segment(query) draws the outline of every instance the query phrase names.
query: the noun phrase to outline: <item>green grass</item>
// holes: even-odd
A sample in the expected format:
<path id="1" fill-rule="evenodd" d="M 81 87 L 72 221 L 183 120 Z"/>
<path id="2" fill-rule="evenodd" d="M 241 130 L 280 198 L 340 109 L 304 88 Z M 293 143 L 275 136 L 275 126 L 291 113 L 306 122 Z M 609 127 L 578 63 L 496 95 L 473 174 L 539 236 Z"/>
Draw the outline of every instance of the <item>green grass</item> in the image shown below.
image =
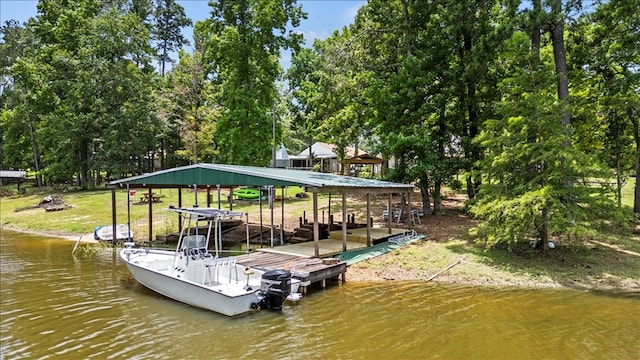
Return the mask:
<path id="1" fill-rule="evenodd" d="M 17 189 L 14 185 L 0 188 L 15 195 L 8 197 L 0 197 L 0 220 L 2 224 L 21 229 L 39 231 L 50 231 L 67 234 L 84 234 L 93 232 L 97 226 L 112 224 L 112 201 L 111 190 L 104 189 L 87 191 L 27 187 L 24 195 L 17 195 Z M 178 230 L 177 216 L 166 209 L 171 205 L 178 206 L 178 189 L 158 189 L 153 191 L 160 196 L 161 202 L 152 204 L 154 234 L 166 234 Z M 310 193 L 307 197 L 298 198 L 294 195 L 305 191 L 298 187 L 288 187 L 285 192 L 285 219 L 296 220 L 304 216 L 310 223 L 313 219 L 312 197 Z M 148 239 L 148 220 L 149 204 L 140 204 L 140 199 L 147 190 L 139 189 L 130 199 L 129 205 L 132 228 L 136 239 Z M 45 196 L 54 194 L 62 197 L 67 210 L 47 212 L 42 207 L 19 211 L 18 209 L 36 206 Z M 233 210 L 248 213 L 250 222 L 259 223 L 260 206 L 258 201 L 243 201 L 233 200 Z M 116 190 L 116 223 L 127 223 L 127 190 Z M 319 194 L 318 199 L 319 217 L 321 221 L 328 222 L 329 194 Z M 359 221 L 363 221 L 366 207 L 350 198 L 347 202 L 347 214 L 355 213 Z M 182 206 L 189 207 L 195 204 L 194 190 L 182 189 Z M 334 195 L 331 200 L 333 214 L 339 214 L 341 210 L 341 197 Z M 207 191 L 198 190 L 198 204 L 202 207 L 207 206 Z M 228 190 L 222 190 L 221 197 L 221 209 L 229 209 Z M 270 211 L 266 201 L 262 204 L 263 223 L 270 222 Z M 279 220 L 282 210 L 282 202 L 275 201 L 274 216 Z M 218 195 L 215 189 L 210 192 L 212 198 L 210 207 L 218 207 Z M 282 198 L 284 193 L 281 188 L 276 188 L 276 196 Z M 378 203 L 385 202 L 387 197 L 379 199 Z M 334 219 L 340 222 L 341 217 Z"/>
<path id="2" fill-rule="evenodd" d="M 622 205 L 627 206 L 633 208 L 634 196 L 635 182 L 636 184 L 637 179 L 633 177 L 629 177 L 626 183 L 623 187 L 621 192 L 622 196 L 621 197 L 621 201 Z"/>

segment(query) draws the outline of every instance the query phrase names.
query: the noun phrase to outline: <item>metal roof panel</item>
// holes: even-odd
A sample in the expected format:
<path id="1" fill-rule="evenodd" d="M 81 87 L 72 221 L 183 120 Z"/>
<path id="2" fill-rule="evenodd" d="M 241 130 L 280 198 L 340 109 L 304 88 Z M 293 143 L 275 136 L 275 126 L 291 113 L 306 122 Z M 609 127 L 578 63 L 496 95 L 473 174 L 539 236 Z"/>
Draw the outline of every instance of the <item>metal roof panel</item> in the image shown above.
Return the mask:
<path id="1" fill-rule="evenodd" d="M 344 176 L 308 171 L 235 165 L 201 163 L 175 168 L 113 181 L 108 184 L 119 186 L 126 185 L 154 187 L 171 186 L 179 187 L 204 186 L 297 186 L 312 188 L 314 192 L 343 191 L 359 189 L 374 192 L 386 192 L 407 191 L 413 189 L 413 185 L 376 180 Z"/>

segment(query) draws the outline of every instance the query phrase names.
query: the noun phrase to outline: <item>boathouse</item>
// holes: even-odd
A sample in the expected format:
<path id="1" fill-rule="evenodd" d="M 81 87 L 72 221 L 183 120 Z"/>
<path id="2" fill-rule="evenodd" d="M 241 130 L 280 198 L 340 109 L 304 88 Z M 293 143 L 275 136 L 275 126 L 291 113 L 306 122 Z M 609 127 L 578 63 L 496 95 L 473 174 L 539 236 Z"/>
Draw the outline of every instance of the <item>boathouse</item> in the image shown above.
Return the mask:
<path id="1" fill-rule="evenodd" d="M 313 233 L 313 251 L 309 257 L 319 258 L 326 254 L 334 254 L 347 251 L 347 195 L 352 194 L 366 195 L 366 218 L 371 219 L 371 195 L 387 194 L 389 200 L 388 209 L 392 208 L 392 194 L 404 194 L 409 204 L 411 203 L 411 195 L 414 185 L 307 171 L 234 165 L 200 163 L 112 181 L 108 185 L 112 190 L 112 210 L 113 224 L 116 224 L 115 211 L 115 189 L 126 188 L 129 195 L 133 189 L 146 191 L 148 198 L 152 198 L 153 189 L 178 188 L 178 207 L 182 207 L 182 189 L 193 189 L 197 200 L 198 193 L 206 192 L 208 201 L 210 192 L 217 191 L 220 195 L 220 189 L 245 186 L 264 188 L 299 186 L 312 195 Z M 342 199 L 342 242 L 339 248 L 325 249 L 321 249 L 318 207 L 318 197 L 320 193 L 339 195 Z M 385 231 L 392 235 L 393 217 L 389 216 L 387 229 L 373 229 L 369 220 L 361 236 L 365 238 L 367 246 L 371 245 L 372 231 Z M 148 201 L 149 211 L 149 238 L 152 233 L 152 201 Z M 284 213 L 285 202 L 281 204 Z M 407 212 L 412 213 L 410 207 Z M 411 229 L 411 220 L 408 225 Z"/>

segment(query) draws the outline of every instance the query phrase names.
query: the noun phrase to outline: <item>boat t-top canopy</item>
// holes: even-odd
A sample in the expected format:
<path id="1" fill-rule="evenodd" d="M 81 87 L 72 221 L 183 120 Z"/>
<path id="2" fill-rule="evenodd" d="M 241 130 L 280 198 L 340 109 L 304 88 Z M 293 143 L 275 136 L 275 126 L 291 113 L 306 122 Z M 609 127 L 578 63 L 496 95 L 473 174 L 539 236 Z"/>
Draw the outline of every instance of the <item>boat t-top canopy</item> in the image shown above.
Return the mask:
<path id="1" fill-rule="evenodd" d="M 236 212 L 228 210 L 224 210 L 212 208 L 178 208 L 171 206 L 167 209 L 182 215 L 189 215 L 194 220 L 213 220 L 217 218 L 223 219 L 237 217 L 241 217 L 246 214 L 242 212 Z"/>

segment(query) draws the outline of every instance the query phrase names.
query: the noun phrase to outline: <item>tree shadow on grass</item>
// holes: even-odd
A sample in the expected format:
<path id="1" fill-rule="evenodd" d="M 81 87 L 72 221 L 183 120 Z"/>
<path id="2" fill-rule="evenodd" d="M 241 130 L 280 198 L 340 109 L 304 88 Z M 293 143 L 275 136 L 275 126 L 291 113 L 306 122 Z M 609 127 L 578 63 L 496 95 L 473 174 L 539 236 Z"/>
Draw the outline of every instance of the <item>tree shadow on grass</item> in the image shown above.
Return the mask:
<path id="1" fill-rule="evenodd" d="M 535 250 L 525 243 L 509 249 L 502 247 L 487 249 L 472 243 L 470 239 L 466 239 L 466 243 L 453 243 L 445 246 L 457 254 L 469 254 L 475 256 L 482 264 L 532 279 L 533 284 L 538 277 L 546 277 L 565 287 L 582 290 L 603 290 L 607 292 L 618 290 L 626 292 L 640 292 L 640 253 L 617 248 L 615 244 L 609 247 L 598 243 L 559 245 L 548 251 Z"/>

